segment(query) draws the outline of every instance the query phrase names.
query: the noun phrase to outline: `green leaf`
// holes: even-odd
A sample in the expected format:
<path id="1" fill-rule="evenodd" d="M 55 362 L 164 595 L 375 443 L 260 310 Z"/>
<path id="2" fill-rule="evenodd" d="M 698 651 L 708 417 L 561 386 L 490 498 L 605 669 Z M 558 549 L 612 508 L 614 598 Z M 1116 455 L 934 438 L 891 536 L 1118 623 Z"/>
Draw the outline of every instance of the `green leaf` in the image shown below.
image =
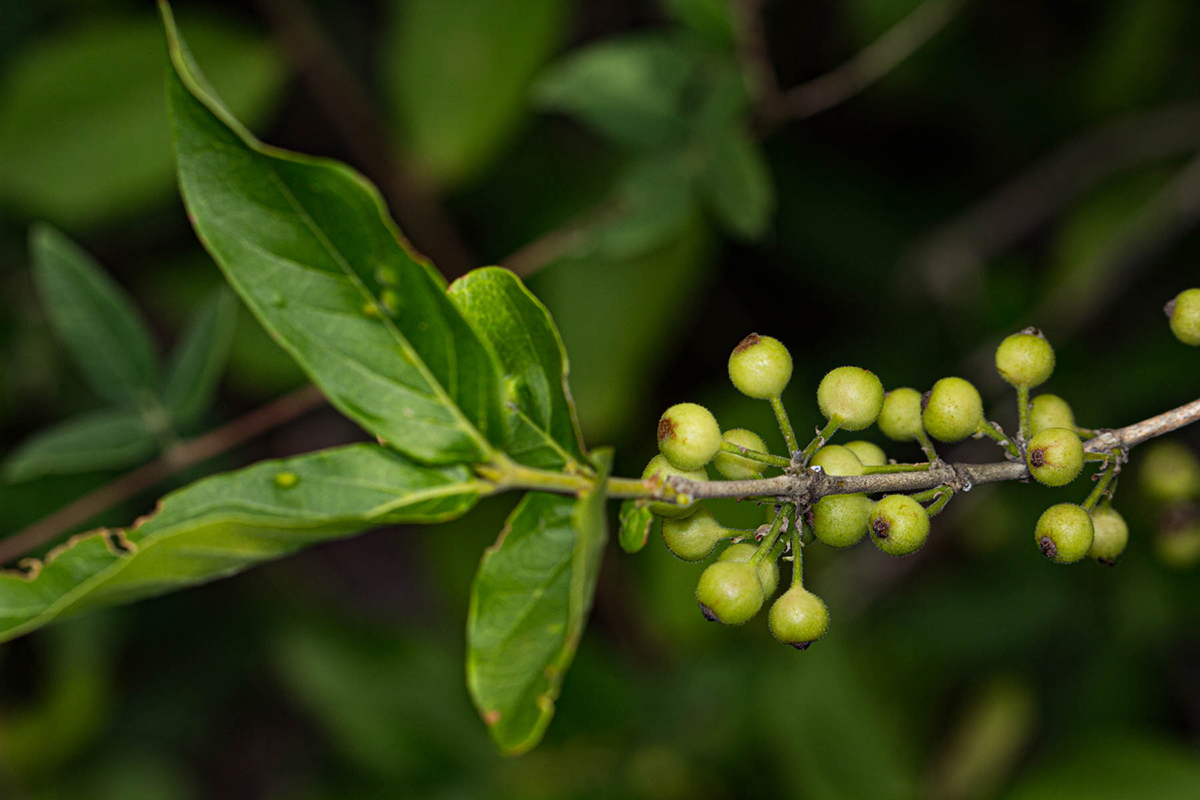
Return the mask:
<path id="1" fill-rule="evenodd" d="M 60 17 L 71 20 L 69 28 L 25 41 L 26 49 L 8 59 L 0 73 L 0 192 L 0 198 L 29 217 L 49 219 L 70 229 L 127 218 L 173 196 L 173 164 L 162 84 L 166 64 L 161 29 L 149 15 L 75 21 L 88 15 L 63 13 Z M 267 116 L 284 83 L 285 71 L 282 58 L 265 39 L 222 20 L 200 18 L 188 26 L 196 52 L 213 67 L 212 79 L 238 117 L 256 125 Z"/>
<path id="2" fill-rule="evenodd" d="M 654 516 L 648 508 L 646 502 L 635 498 L 628 498 L 621 503 L 619 517 L 620 524 L 619 543 L 623 550 L 628 553 L 636 553 L 642 550 L 646 545 Z"/>
<path id="3" fill-rule="evenodd" d="M 157 391 L 157 359 L 154 344 L 145 322 L 129 297 L 86 252 L 60 232 L 46 225 L 36 225 L 30 231 L 30 247 L 35 280 L 43 303 L 57 334 L 67 346 L 85 377 L 96 392 L 106 398 L 135 408 L 143 406 Z"/>
<path id="4" fill-rule="evenodd" d="M 373 185 L 341 163 L 288 153 L 259 143 L 206 91 L 176 31 L 168 6 L 161 4 L 173 66 L 168 82 L 181 191 L 198 235 L 249 308 L 343 413 L 412 458 L 429 463 L 484 462 L 505 436 L 498 373 L 494 357 L 445 294 L 445 283 L 429 264 L 409 251 Z"/>
<path id="5" fill-rule="evenodd" d="M 599 225 L 593 235 L 574 253 L 577 257 L 626 258 L 638 256 L 663 245 L 678 235 L 691 221 L 696 211 L 691 178 L 682 159 L 674 152 L 640 160 L 631 165 L 621 177 L 613 194 L 614 214 Z"/>
<path id="6" fill-rule="evenodd" d="M 509 420 L 509 438 L 505 445 L 506 452 L 518 462 L 536 467 L 555 469 L 588 464 L 568 384 L 568 359 L 559 334 L 549 313 L 514 274 L 502 268 L 492 267 L 475 270 L 457 281 L 450 288 L 450 295 L 462 312 L 496 351 L 505 374 Z"/>
<path id="7" fill-rule="evenodd" d="M 566 0 L 407 0 L 394 3 L 393 22 L 386 37 L 384 73 L 409 155 L 440 184 L 454 184 L 471 176 L 491 162 L 513 135 L 527 104 L 527 89 L 535 73 L 552 53 L 561 38 L 569 4 Z"/>
<path id="8" fill-rule="evenodd" d="M 385 524 L 445 521 L 467 512 L 489 485 L 476 480 L 465 466 L 435 468 L 415 464 L 397 453 L 373 444 L 361 444 L 275 461 L 266 461 L 242 470 L 206 478 L 163 498 L 157 513 L 124 530 L 92 532 L 75 537 L 26 573 L 0 573 L 0 641 L 10 639 L 62 617 L 93 607 L 136 600 L 234 574 L 261 562 L 286 555 L 307 546 Z"/>
<path id="9" fill-rule="evenodd" d="M 709 45 L 721 49 L 732 50 L 735 43 L 735 39 L 731 9 L 732 3 L 727 0 L 663 0 L 663 4 L 671 15 Z"/>
<path id="10" fill-rule="evenodd" d="M 123 409 L 106 409 L 81 415 L 39 431 L 16 448 L 5 460 L 2 472 L 5 481 L 13 483 L 27 481 L 50 475 L 62 475 L 123 468 L 137 464 L 154 454 L 157 448 L 156 438 L 139 412 Z"/>
<path id="11" fill-rule="evenodd" d="M 711 149 L 707 164 L 700 177 L 700 190 L 707 203 L 725 228 L 737 236 L 751 240 L 760 238 L 767 230 L 775 205 L 775 197 L 770 172 L 759 145 L 739 124 L 708 142 Z"/>
<path id="12" fill-rule="evenodd" d="M 590 609 L 608 530 L 603 488 L 611 461 L 610 451 L 597 451 L 593 459 L 601 468 L 594 490 L 579 498 L 530 491 L 512 513 L 496 544 L 486 550 L 472 586 L 467 629 L 467 680 L 471 695 L 495 742 L 505 754 L 514 755 L 528 751 L 540 741 L 552 716 L 565 674 L 576 652 Z"/>
<path id="13" fill-rule="evenodd" d="M 542 76 L 533 87 L 533 97 L 543 108 L 573 115 L 615 141 L 640 148 L 662 148 L 681 144 L 687 137 L 688 87 L 696 66 L 692 54 L 679 42 L 659 36 L 633 36 L 617 40 L 611 39 L 573 53 Z"/>
<path id="14" fill-rule="evenodd" d="M 196 422 L 209 408 L 228 357 L 237 323 L 237 301 L 231 293 L 223 289 L 218 291 L 203 305 L 190 322 L 173 354 L 168 370 L 163 395 L 163 403 L 175 426 L 185 426 Z"/>

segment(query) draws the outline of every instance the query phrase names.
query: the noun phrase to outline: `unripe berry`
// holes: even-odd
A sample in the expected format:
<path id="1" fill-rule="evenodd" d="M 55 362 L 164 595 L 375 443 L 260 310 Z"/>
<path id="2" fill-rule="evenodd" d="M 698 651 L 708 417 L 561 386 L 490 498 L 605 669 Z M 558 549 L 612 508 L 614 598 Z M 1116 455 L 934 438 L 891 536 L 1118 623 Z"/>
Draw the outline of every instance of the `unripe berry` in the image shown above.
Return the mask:
<path id="1" fill-rule="evenodd" d="M 712 464 L 722 476 L 730 480 L 745 480 L 761 477 L 766 466 L 764 463 L 726 452 L 718 452 Z M 724 441 L 736 446 L 763 453 L 769 452 L 764 440 L 754 432 L 738 428 L 726 431 L 723 436 Z"/>
<path id="2" fill-rule="evenodd" d="M 824 496 L 813 506 L 810 523 L 817 540 L 828 546 L 842 548 L 854 545 L 866 534 L 875 503 L 864 494 L 845 494 Z"/>
<path id="3" fill-rule="evenodd" d="M 1200 346 L 1200 288 L 1191 288 L 1182 292 L 1166 305 L 1165 310 L 1169 318 L 1170 329 L 1181 342 L 1193 346 Z"/>
<path id="4" fill-rule="evenodd" d="M 1084 462 L 1083 444 L 1077 435 L 1071 430 L 1063 428 L 1050 428 L 1037 433 L 1029 443 L 1027 451 L 1027 464 L 1032 475 L 1036 480 L 1044 485 L 1055 487 L 1063 486 L 1074 480 L 1082 470 Z"/>
<path id="5" fill-rule="evenodd" d="M 1044 430 L 1051 428 L 1063 428 L 1073 430 L 1075 426 L 1075 419 L 1070 405 L 1062 398 L 1053 394 L 1041 394 L 1033 398 L 1030 408 L 1030 419 L 1031 435 L 1035 435 Z"/>
<path id="6" fill-rule="evenodd" d="M 909 495 L 888 495 L 875 504 L 868 517 L 868 528 L 877 547 L 883 552 L 893 556 L 905 556 L 919 550 L 927 540 L 930 529 L 930 521 L 927 511 Z"/>
<path id="7" fill-rule="evenodd" d="M 759 578 L 763 588 L 764 597 L 769 597 L 773 595 L 779 583 L 779 571 L 778 562 L 768 556 L 759 561 L 757 567 Z M 746 542 L 739 542 L 724 549 L 718 558 L 718 561 L 745 562 L 749 561 L 757 549 L 757 544 Z"/>
<path id="8" fill-rule="evenodd" d="M 1093 527 L 1093 541 L 1087 555 L 1102 564 L 1113 565 L 1126 547 L 1129 533 L 1128 526 L 1121 514 L 1109 507 L 1102 509 L 1096 509 L 1091 512 Z"/>
<path id="9" fill-rule="evenodd" d="M 848 447 L 837 445 L 828 445 L 819 449 L 813 456 L 810 462 L 811 467 L 820 467 L 827 474 L 835 476 L 858 476 L 864 474 L 864 466 L 857 456 Z"/>
<path id="10" fill-rule="evenodd" d="M 696 599 L 707 619 L 729 625 L 741 625 L 751 619 L 761 607 L 764 601 L 763 588 L 755 567 L 745 562 L 717 561 L 706 568 L 699 579 L 696 591 Z"/>
<path id="11" fill-rule="evenodd" d="M 893 390 L 885 394 L 883 405 L 877 423 L 881 432 L 890 439 L 897 441 L 910 441 L 918 439 L 922 426 L 922 406 L 921 394 L 914 389 L 905 387 Z"/>
<path id="12" fill-rule="evenodd" d="M 824 635 L 828 628 L 829 618 L 826 604 L 817 596 L 806 590 L 801 586 L 793 586 L 773 603 L 769 611 L 768 622 L 772 635 L 780 642 L 803 650 Z"/>
<path id="13" fill-rule="evenodd" d="M 1140 481 L 1143 488 L 1154 500 L 1165 503 L 1200 496 L 1200 462 L 1188 447 L 1177 441 L 1166 440 L 1157 442 L 1147 447 L 1140 469 Z"/>
<path id="14" fill-rule="evenodd" d="M 1061 503 L 1050 507 L 1040 516 L 1035 529 L 1035 540 L 1044 555 L 1052 561 L 1062 564 L 1072 563 L 1080 560 L 1088 553 L 1092 546 L 1094 538 L 1094 529 L 1091 517 L 1081 506 L 1069 503 Z"/>
<path id="15" fill-rule="evenodd" d="M 735 347 L 728 362 L 729 376 L 735 388 L 750 397 L 758 399 L 778 398 L 789 382 L 793 369 L 792 359 L 786 347 L 778 340 L 768 336 L 750 334 Z"/>
<path id="16" fill-rule="evenodd" d="M 860 439 L 853 442 L 846 442 L 844 447 L 858 457 L 864 467 L 881 467 L 887 465 L 887 453 L 883 452 L 883 448 L 874 443 Z"/>
<path id="17" fill-rule="evenodd" d="M 1155 552 L 1162 562 L 1171 567 L 1181 569 L 1191 568 L 1200 562 L 1200 519 L 1194 519 L 1165 527 L 1157 532 L 1154 539 Z"/>
<path id="18" fill-rule="evenodd" d="M 707 479 L 707 475 L 703 469 L 689 470 L 683 470 L 674 466 L 665 458 L 661 455 L 656 455 L 648 464 L 641 477 L 644 482 L 657 475 L 660 481 L 673 477 L 680 477 L 696 481 L 702 481 Z M 698 500 L 693 500 L 689 503 L 681 504 L 665 501 L 655 501 L 648 504 L 648 509 L 654 514 L 661 517 L 678 519 L 686 517 L 692 514 L 698 505 Z"/>
<path id="19" fill-rule="evenodd" d="M 996 350 L 995 363 L 998 371 L 1004 380 L 1015 387 L 1032 388 L 1045 382 L 1053 372 L 1055 364 L 1055 355 L 1053 349 L 1041 332 L 1034 328 L 1029 328 L 1019 333 L 1011 335 L 1004 339 Z"/>
<path id="20" fill-rule="evenodd" d="M 674 467 L 685 470 L 699 469 L 711 461 L 721 447 L 722 435 L 716 420 L 708 409 L 694 403 L 680 403 L 669 408 L 660 418 L 657 429 L 658 449 Z"/>
<path id="21" fill-rule="evenodd" d="M 956 442 L 975 434 L 983 420 L 982 400 L 977 390 L 970 382 L 958 377 L 947 377 L 937 381 L 923 401 L 922 423 L 931 437 L 944 442 Z"/>
<path id="22" fill-rule="evenodd" d="M 868 370 L 856 367 L 846 366 L 831 370 L 820 382 L 817 393 L 818 405 L 823 415 L 830 420 L 837 419 L 843 429 L 853 431 L 865 429 L 878 418 L 883 402 L 883 387 L 878 377 Z"/>
<path id="23" fill-rule="evenodd" d="M 677 557 L 685 561 L 694 562 L 702 560 L 711 554 L 717 543 L 731 535 L 730 531 L 722 526 L 710 510 L 702 506 L 692 514 L 682 519 L 664 519 L 662 525 L 662 537 L 669 551 Z"/>

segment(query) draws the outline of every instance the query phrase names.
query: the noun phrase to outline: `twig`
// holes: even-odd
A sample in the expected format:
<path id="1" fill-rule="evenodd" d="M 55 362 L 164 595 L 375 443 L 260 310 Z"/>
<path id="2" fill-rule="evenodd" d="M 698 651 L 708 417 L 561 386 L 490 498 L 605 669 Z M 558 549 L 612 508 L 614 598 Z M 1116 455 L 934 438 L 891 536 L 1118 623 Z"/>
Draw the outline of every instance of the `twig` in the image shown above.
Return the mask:
<path id="1" fill-rule="evenodd" d="M 780 91 L 777 78 L 770 57 L 763 11 L 764 0 L 740 0 L 733 5 L 735 30 L 739 58 L 747 75 L 751 94 L 760 104 L 778 97 Z"/>
<path id="2" fill-rule="evenodd" d="M 131 471 L 78 499 L 20 531 L 0 541 L 0 564 L 4 564 L 62 535 L 115 505 L 132 498 L 169 477 L 227 451 L 281 425 L 285 424 L 323 405 L 326 399 L 315 386 L 309 385 L 262 406 L 214 430 L 177 445 L 156 460 Z"/>

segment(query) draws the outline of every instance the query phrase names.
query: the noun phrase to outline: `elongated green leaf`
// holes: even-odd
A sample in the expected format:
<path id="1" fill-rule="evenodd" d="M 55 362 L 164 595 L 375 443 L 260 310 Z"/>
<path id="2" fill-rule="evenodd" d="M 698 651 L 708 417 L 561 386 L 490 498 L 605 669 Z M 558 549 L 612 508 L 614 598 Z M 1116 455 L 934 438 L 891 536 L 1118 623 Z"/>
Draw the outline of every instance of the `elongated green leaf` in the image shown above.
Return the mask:
<path id="1" fill-rule="evenodd" d="M 732 233 L 742 238 L 753 239 L 761 237 L 768 227 L 775 204 L 775 198 L 769 170 L 759 146 L 739 124 L 715 137 L 709 144 L 712 148 L 709 160 L 700 179 L 700 187 L 704 197 L 723 226 Z"/>
<path id="2" fill-rule="evenodd" d="M 645 547 L 654 517 L 647 506 L 646 502 L 632 497 L 623 501 L 620 508 L 619 519 L 620 523 L 619 542 L 623 550 L 628 553 L 637 553 Z"/>
<path id="3" fill-rule="evenodd" d="M 221 290 L 205 303 L 190 323 L 172 357 L 163 394 L 163 403 L 175 425 L 187 425 L 196 421 L 208 410 L 229 353 L 237 323 L 237 300 L 229 291 Z"/>
<path id="4" fill-rule="evenodd" d="M 445 294 L 445 283 L 429 264 L 407 250 L 377 191 L 363 177 L 340 163 L 287 153 L 258 143 L 204 88 L 164 3 L 160 5 L 168 35 L 173 70 L 167 78 L 182 194 L 197 233 L 244 301 L 341 411 L 397 449 L 426 463 L 482 462 L 505 436 L 495 359 Z"/>
<path id="5" fill-rule="evenodd" d="M 473 271 L 453 284 L 449 293 L 459 308 L 497 352 L 505 375 L 509 421 L 509 436 L 505 449 L 515 460 L 531 466 L 558 469 L 571 465 L 582 466 L 587 462 L 568 384 L 568 359 L 559 334 L 548 311 L 514 274 L 505 269 L 493 267 Z"/>
<path id="6" fill-rule="evenodd" d="M 30 246 L 35 278 L 43 303 L 57 334 L 64 342 L 92 387 L 100 396 L 134 407 L 142 405 L 156 390 L 157 358 L 152 338 L 139 312 L 127 295 L 86 252 L 57 230 L 45 225 L 37 225 L 30 232 Z"/>
<path id="7" fill-rule="evenodd" d="M 486 487 L 464 466 L 434 468 L 415 464 L 399 454 L 376 445 L 359 444 L 282 460 L 262 462 L 240 471 L 209 477 L 165 497 L 158 512 L 123 531 L 89 533 L 76 537 L 27 573 L 0 574 L 0 641 L 10 639 L 60 617 L 97 606 L 135 600 L 233 574 L 262 561 L 283 556 L 304 547 L 383 524 L 444 521 L 466 512 Z"/>
<path id="8" fill-rule="evenodd" d="M 580 499 L 538 492 L 527 493 L 510 517 L 496 544 L 485 552 L 472 588 L 468 619 L 467 677 L 469 690 L 498 747 L 511 756 L 528 751 L 539 742 L 554 712 L 554 703 L 579 643 L 591 605 L 607 532 L 603 486 L 611 460 L 610 451 L 598 451 L 592 459 L 602 468 L 595 489 Z"/>
<path id="9" fill-rule="evenodd" d="M 139 412 L 123 409 L 106 409 L 72 418 L 36 433 L 12 452 L 4 462 L 2 473 L 6 482 L 22 482 L 49 475 L 62 475 L 128 467 L 147 458 L 156 451 L 156 439 Z"/>

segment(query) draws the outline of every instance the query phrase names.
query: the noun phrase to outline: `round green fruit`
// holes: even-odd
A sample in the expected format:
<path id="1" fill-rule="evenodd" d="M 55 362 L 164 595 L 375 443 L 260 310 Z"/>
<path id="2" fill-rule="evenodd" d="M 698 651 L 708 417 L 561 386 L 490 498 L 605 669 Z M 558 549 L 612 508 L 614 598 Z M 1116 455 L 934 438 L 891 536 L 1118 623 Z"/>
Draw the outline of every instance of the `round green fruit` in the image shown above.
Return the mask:
<path id="1" fill-rule="evenodd" d="M 1062 428 L 1073 430 L 1076 426 L 1073 412 L 1068 402 L 1055 394 L 1041 394 L 1033 398 L 1030 408 L 1030 419 L 1031 435 L 1035 435 L 1044 430 L 1051 428 Z"/>
<path id="2" fill-rule="evenodd" d="M 870 523 L 870 515 L 876 503 L 863 494 L 844 494 L 823 497 L 814 504 L 810 523 L 817 540 L 828 546 L 839 548 L 849 547 L 860 541 L 867 531 Z"/>
<path id="3" fill-rule="evenodd" d="M 858 476 L 864 474 L 864 466 L 856 454 L 847 447 L 838 445 L 828 445 L 819 449 L 813 456 L 810 462 L 810 467 L 820 467 L 825 473 L 835 476 Z"/>
<path id="4" fill-rule="evenodd" d="M 720 475 L 729 480 L 746 480 L 761 477 L 766 467 L 764 463 L 731 453 L 721 451 L 716 454 L 713 464 Z M 768 452 L 766 442 L 755 433 L 746 429 L 737 428 L 726 431 L 723 436 L 724 441 L 735 446 L 762 453 Z"/>
<path id="5" fill-rule="evenodd" d="M 773 595 L 778 585 L 779 579 L 779 569 L 777 561 L 768 556 L 760 561 L 757 566 L 759 578 L 763 588 L 764 596 L 769 597 Z M 740 542 L 731 545 L 723 550 L 717 561 L 748 562 L 757 549 L 757 545 L 747 542 Z"/>
<path id="6" fill-rule="evenodd" d="M 1120 513 L 1110 507 L 1102 509 L 1094 509 L 1091 514 L 1093 526 L 1093 543 L 1086 555 L 1102 564 L 1113 565 L 1122 553 L 1127 545 L 1129 533 L 1128 525 Z"/>
<path id="7" fill-rule="evenodd" d="M 658 447 L 661 453 L 675 467 L 685 470 L 699 469 L 711 461 L 720 449 L 722 441 L 721 431 L 712 413 L 702 406 L 694 403 L 681 403 L 670 407 L 660 418 L 657 428 Z"/>
<path id="8" fill-rule="evenodd" d="M 884 450 L 874 443 L 863 440 L 847 442 L 844 446 L 856 455 L 864 467 L 885 466 L 888 462 L 887 456 Z"/>
<path id="9" fill-rule="evenodd" d="M 1148 446 L 1140 467 L 1140 482 L 1142 487 L 1155 501 L 1168 503 L 1200 496 L 1200 462 L 1188 447 L 1177 441 L 1166 440 L 1156 442 Z"/>
<path id="10" fill-rule="evenodd" d="M 877 547 L 886 554 L 899 557 L 914 553 L 926 543 L 930 529 L 930 520 L 925 508 L 909 495 L 888 495 L 875 504 L 868 516 L 868 529 Z"/>
<path id="11" fill-rule="evenodd" d="M 768 622 L 772 635 L 780 642 L 804 650 L 826 633 L 829 622 L 828 608 L 822 599 L 800 586 L 793 586 L 773 603 L 768 614 Z"/>
<path id="12" fill-rule="evenodd" d="M 1019 333 L 1011 335 L 1004 339 L 996 350 L 995 359 L 996 367 L 1002 378 L 1012 386 L 1022 388 L 1032 388 L 1045 382 L 1052 375 L 1055 365 L 1055 357 L 1054 350 L 1041 332 L 1034 328 L 1029 328 Z"/>
<path id="13" fill-rule="evenodd" d="M 1200 346 L 1200 288 L 1191 288 L 1182 292 L 1166 305 L 1165 310 L 1169 318 L 1170 329 L 1181 342 L 1193 346 Z"/>
<path id="14" fill-rule="evenodd" d="M 758 399 L 771 399 L 779 397 L 791 378 L 793 367 L 792 359 L 786 347 L 778 340 L 768 336 L 761 336 L 755 333 L 748 336 L 735 347 L 728 362 L 729 376 L 734 386 L 745 395 Z"/>
<path id="15" fill-rule="evenodd" d="M 882 434 L 895 441 L 910 441 L 919 439 L 922 426 L 922 417 L 921 394 L 914 389 L 905 387 L 886 392 L 877 424 Z"/>
<path id="16" fill-rule="evenodd" d="M 922 424 L 929 435 L 940 441 L 950 443 L 960 441 L 977 432 L 983 420 L 982 400 L 978 391 L 970 382 L 958 377 L 947 377 L 937 381 L 927 396 L 923 398 Z"/>
<path id="17" fill-rule="evenodd" d="M 707 475 L 703 469 L 689 470 L 680 469 L 674 466 L 662 455 L 656 455 L 648 464 L 641 477 L 644 482 L 657 476 L 659 482 L 671 477 L 679 477 L 695 481 L 702 481 L 707 480 Z M 699 503 L 696 499 L 684 504 L 665 501 L 655 501 L 648 504 L 648 509 L 654 514 L 661 517 L 678 519 L 686 517 L 693 513 Z"/>
<path id="18" fill-rule="evenodd" d="M 731 532 L 722 526 L 711 511 L 701 505 L 693 514 L 681 519 L 664 519 L 662 523 L 662 537 L 669 551 L 677 557 L 685 561 L 694 562 L 702 560 L 711 554 L 718 542 L 731 536 Z"/>
<path id="19" fill-rule="evenodd" d="M 1196 519 L 1178 526 L 1170 526 L 1157 531 L 1153 541 L 1156 554 L 1161 561 L 1168 566 L 1179 569 L 1186 569 L 1194 567 L 1200 562 L 1200 519 Z"/>
<path id="20" fill-rule="evenodd" d="M 699 579 L 696 591 L 696 599 L 705 617 L 711 621 L 717 621 L 727 625 L 741 625 L 753 618 L 764 602 L 764 591 L 756 568 L 745 562 L 717 561 L 706 568 Z"/>
<path id="21" fill-rule="evenodd" d="M 1027 450 L 1027 464 L 1032 475 L 1038 482 L 1051 487 L 1061 487 L 1071 482 L 1081 473 L 1084 462 L 1084 453 L 1082 441 L 1073 431 L 1065 428 L 1049 428 L 1038 433 L 1030 441 Z"/>
<path id="22" fill-rule="evenodd" d="M 1068 503 L 1061 503 L 1050 507 L 1040 517 L 1035 528 L 1035 539 L 1044 556 L 1056 563 L 1066 564 L 1078 561 L 1088 554 L 1094 542 L 1094 529 L 1092 519 L 1088 512 L 1079 505 Z"/>
<path id="23" fill-rule="evenodd" d="M 846 366 L 837 368 L 827 373 L 818 386 L 817 397 L 820 410 L 827 419 L 838 421 L 841 428 L 852 431 L 861 430 L 871 425 L 878 417 L 883 404 L 883 387 L 878 377 L 868 370 L 856 367 Z"/>

